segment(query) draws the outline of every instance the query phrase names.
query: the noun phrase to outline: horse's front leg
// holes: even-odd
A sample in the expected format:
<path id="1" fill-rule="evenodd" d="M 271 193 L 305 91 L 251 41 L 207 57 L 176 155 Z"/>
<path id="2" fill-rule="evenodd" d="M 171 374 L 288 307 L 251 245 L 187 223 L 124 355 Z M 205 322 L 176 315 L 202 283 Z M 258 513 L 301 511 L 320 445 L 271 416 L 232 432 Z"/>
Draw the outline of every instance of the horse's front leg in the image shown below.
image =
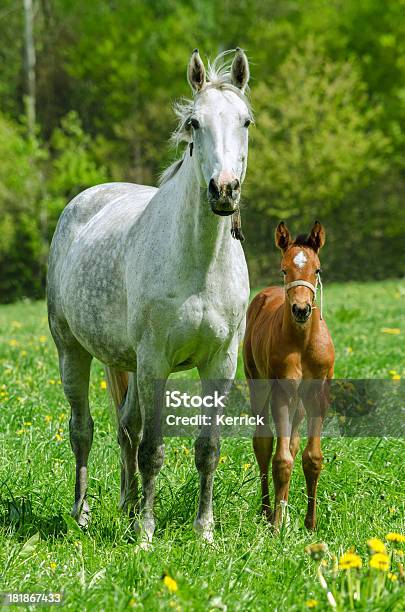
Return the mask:
<path id="1" fill-rule="evenodd" d="M 153 510 L 155 494 L 155 482 L 164 460 L 164 448 L 162 432 L 162 409 L 165 386 L 169 371 L 168 367 L 161 363 L 158 353 L 149 348 L 147 355 L 138 354 L 138 368 L 137 375 L 139 406 L 143 419 L 143 432 L 138 454 L 138 463 L 142 481 L 142 498 L 140 512 L 140 522 L 138 526 L 142 540 L 147 543 L 151 542 L 155 528 L 154 514 Z"/>
<path id="2" fill-rule="evenodd" d="M 194 522 L 194 529 L 208 542 L 213 542 L 213 531 L 214 523 L 212 502 L 214 477 L 219 460 L 220 452 L 220 425 L 216 417 L 222 413 L 219 407 L 203 408 L 203 414 L 206 418 L 206 422 L 201 426 L 199 435 L 195 444 L 195 462 L 200 478 L 200 495 L 197 516 Z M 237 345 L 234 349 L 222 354 L 216 355 L 215 359 L 203 365 L 198 368 L 202 384 L 202 391 L 203 397 L 214 396 L 216 391 L 219 396 L 227 396 L 235 376 L 237 359 Z"/>
<path id="3" fill-rule="evenodd" d="M 316 525 L 316 499 L 318 483 L 322 467 L 323 457 L 321 449 L 321 435 L 324 417 L 328 401 L 323 389 L 319 390 L 317 384 L 304 400 L 304 404 L 307 416 L 308 441 L 302 455 L 302 463 L 306 481 L 308 501 L 307 513 L 305 520 L 305 526 L 309 529 L 314 530 Z"/>

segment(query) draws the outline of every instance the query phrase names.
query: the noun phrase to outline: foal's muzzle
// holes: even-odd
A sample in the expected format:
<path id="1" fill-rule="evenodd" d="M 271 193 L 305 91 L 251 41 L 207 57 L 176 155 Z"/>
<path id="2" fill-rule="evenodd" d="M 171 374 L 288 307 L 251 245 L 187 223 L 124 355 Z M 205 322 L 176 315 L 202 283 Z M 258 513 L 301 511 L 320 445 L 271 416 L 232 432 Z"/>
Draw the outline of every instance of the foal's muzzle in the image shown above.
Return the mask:
<path id="1" fill-rule="evenodd" d="M 292 313 L 294 318 L 297 323 L 305 323 L 309 318 L 311 314 L 312 308 L 311 304 L 307 303 L 306 305 L 302 306 L 298 306 L 297 304 L 293 304 L 292 307 Z"/>
<path id="2" fill-rule="evenodd" d="M 237 178 L 227 182 L 220 182 L 213 178 L 209 181 L 208 190 L 208 200 L 214 213 L 221 216 L 227 216 L 232 214 L 235 212 L 240 196 L 241 189 L 240 182 Z"/>

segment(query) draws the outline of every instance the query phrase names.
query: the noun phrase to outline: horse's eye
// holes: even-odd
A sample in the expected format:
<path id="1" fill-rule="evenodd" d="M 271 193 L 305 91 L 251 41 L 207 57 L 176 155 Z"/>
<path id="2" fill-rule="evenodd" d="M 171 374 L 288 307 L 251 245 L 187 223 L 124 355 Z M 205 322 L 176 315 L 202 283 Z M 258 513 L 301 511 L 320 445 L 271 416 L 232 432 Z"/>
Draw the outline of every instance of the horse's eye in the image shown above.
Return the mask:
<path id="1" fill-rule="evenodd" d="M 251 123 L 251 120 L 250 119 L 246 119 L 244 123 L 244 127 L 247 128 L 248 128 Z"/>
<path id="2" fill-rule="evenodd" d="M 198 129 L 200 128 L 200 124 L 198 120 L 195 118 L 191 118 L 190 120 L 190 124 L 194 129 Z"/>

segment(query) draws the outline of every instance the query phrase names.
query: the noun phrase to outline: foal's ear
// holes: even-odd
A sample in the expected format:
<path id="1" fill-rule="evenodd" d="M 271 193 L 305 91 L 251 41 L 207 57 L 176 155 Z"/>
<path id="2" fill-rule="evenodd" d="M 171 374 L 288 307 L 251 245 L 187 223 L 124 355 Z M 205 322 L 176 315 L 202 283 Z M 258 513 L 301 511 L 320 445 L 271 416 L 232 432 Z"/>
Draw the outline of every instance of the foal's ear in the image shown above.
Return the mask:
<path id="1" fill-rule="evenodd" d="M 235 86 L 244 91 L 249 80 L 250 74 L 249 66 L 248 62 L 247 57 L 243 50 L 237 47 L 236 52 L 231 68 L 231 83 Z"/>
<path id="2" fill-rule="evenodd" d="M 325 243 L 325 231 L 323 227 L 319 221 L 315 221 L 314 225 L 311 231 L 307 242 L 308 246 L 312 248 L 316 253 L 322 248 Z"/>
<path id="3" fill-rule="evenodd" d="M 198 49 L 195 49 L 192 54 L 188 66 L 187 75 L 188 81 L 191 87 L 195 91 L 199 91 L 205 86 L 206 80 L 206 73 L 205 68 L 199 53 Z"/>
<path id="4" fill-rule="evenodd" d="M 285 251 L 291 243 L 291 237 L 288 229 L 283 221 L 278 224 L 276 229 L 275 236 L 275 241 L 276 245 L 280 250 Z"/>

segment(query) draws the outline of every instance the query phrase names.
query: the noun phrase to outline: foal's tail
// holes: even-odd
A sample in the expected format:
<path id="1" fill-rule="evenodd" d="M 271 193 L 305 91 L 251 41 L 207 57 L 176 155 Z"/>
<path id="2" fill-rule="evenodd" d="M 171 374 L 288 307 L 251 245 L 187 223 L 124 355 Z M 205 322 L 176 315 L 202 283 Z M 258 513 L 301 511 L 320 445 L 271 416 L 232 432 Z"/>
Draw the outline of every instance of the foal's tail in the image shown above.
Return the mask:
<path id="1" fill-rule="evenodd" d="M 118 415 L 119 409 L 124 399 L 128 389 L 129 373 L 125 371 L 121 371 L 111 367 L 105 367 L 105 370 L 107 382 L 107 387 L 110 395 L 114 403 L 115 409 L 115 419 L 118 423 Z"/>

